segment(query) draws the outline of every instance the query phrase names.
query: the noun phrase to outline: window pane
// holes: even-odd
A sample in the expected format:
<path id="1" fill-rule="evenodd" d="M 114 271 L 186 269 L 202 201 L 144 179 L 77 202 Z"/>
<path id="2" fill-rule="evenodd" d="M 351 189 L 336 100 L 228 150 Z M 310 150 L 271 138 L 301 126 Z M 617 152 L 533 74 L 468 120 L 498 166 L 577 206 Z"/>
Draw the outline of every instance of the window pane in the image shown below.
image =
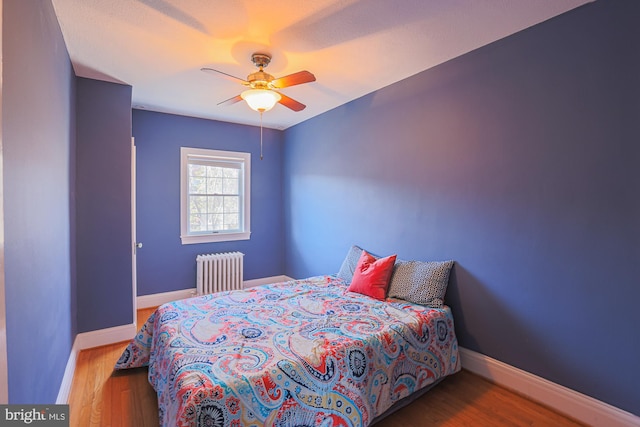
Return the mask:
<path id="1" fill-rule="evenodd" d="M 231 230 L 238 229 L 239 225 L 239 219 L 237 214 L 226 214 L 224 217 L 224 229 L 227 230 Z"/>
<path id="2" fill-rule="evenodd" d="M 224 213 L 227 214 L 232 213 L 237 214 L 239 211 L 239 197 L 237 196 L 225 196 L 224 199 Z"/>
<path id="3" fill-rule="evenodd" d="M 196 214 L 192 214 L 191 216 L 190 214 L 190 231 L 195 232 L 205 231 L 207 230 L 206 226 L 207 216 L 203 214 L 201 215 Z"/>
<path id="4" fill-rule="evenodd" d="M 209 196 L 208 199 L 208 212 L 211 213 L 223 213 L 223 199 L 225 199 L 221 196 Z"/>
<path id="5" fill-rule="evenodd" d="M 239 190 L 238 186 L 239 184 L 239 180 L 237 179 L 229 178 L 225 178 L 223 184 L 223 193 L 226 194 L 239 194 Z"/>
<path id="6" fill-rule="evenodd" d="M 240 170 L 239 169 L 225 168 L 224 169 L 223 176 L 226 178 L 238 178 Z"/>
<path id="7" fill-rule="evenodd" d="M 214 167 L 211 166 L 207 167 L 207 177 L 222 177 L 223 175 L 223 168 L 219 167 Z"/>
<path id="8" fill-rule="evenodd" d="M 213 215 L 209 215 L 210 219 L 211 228 L 209 229 L 212 231 L 219 231 L 223 229 L 223 215 L 221 214 L 211 214 Z"/>
<path id="9" fill-rule="evenodd" d="M 202 177 L 206 175 L 206 167 L 201 165 L 189 164 L 189 176 L 195 176 Z"/>
<path id="10" fill-rule="evenodd" d="M 221 178 L 208 178 L 207 181 L 207 193 L 210 194 L 221 194 L 223 190 L 223 179 Z"/>
<path id="11" fill-rule="evenodd" d="M 189 180 L 189 193 L 194 194 L 205 194 L 206 192 L 206 179 L 204 178 L 190 177 Z"/>
<path id="12" fill-rule="evenodd" d="M 207 196 L 190 196 L 190 203 L 189 207 L 190 211 L 189 214 L 200 214 L 207 213 Z"/>

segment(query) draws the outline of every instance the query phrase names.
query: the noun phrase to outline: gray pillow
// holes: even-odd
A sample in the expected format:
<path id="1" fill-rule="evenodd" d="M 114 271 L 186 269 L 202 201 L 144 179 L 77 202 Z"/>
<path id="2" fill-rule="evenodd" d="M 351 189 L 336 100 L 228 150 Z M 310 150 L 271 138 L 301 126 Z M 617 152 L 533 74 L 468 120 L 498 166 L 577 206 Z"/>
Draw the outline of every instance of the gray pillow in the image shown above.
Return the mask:
<path id="1" fill-rule="evenodd" d="M 410 261 L 399 261 L 395 265 L 389 288 L 388 296 L 403 299 L 410 302 L 437 308 L 442 307 L 448 283 L 450 271 L 455 261 L 430 262 Z"/>
<path id="2" fill-rule="evenodd" d="M 352 280 L 353 275 L 359 259 L 362 253 L 363 249 L 359 247 L 354 245 L 349 250 L 336 276 L 346 282 L 344 283 L 350 284 Z"/>
<path id="3" fill-rule="evenodd" d="M 337 272 L 337 277 L 345 281 L 345 283 L 350 284 L 352 280 L 358 262 L 362 254 L 363 249 L 358 246 L 354 245 L 350 249 L 342 264 L 338 273 Z M 374 258 L 379 259 L 380 257 L 367 251 L 367 252 L 371 254 Z"/>

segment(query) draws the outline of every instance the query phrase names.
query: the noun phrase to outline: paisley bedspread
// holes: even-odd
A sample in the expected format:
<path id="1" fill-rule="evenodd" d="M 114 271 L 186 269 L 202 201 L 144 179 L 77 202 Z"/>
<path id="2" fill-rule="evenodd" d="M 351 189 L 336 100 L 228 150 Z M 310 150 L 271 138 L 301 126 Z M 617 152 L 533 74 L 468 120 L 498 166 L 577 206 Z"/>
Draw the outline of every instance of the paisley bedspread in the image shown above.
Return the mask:
<path id="1" fill-rule="evenodd" d="M 459 371 L 460 365 L 452 315 L 449 308 L 434 309 L 391 298 L 381 301 L 347 291 L 344 282 L 332 276 L 319 277 L 191 298 L 162 305 L 151 316 L 120 357 L 115 369 L 149 366 L 149 380 L 158 395 L 160 422 L 165 426 L 365 426 L 399 400 L 443 377 Z"/>

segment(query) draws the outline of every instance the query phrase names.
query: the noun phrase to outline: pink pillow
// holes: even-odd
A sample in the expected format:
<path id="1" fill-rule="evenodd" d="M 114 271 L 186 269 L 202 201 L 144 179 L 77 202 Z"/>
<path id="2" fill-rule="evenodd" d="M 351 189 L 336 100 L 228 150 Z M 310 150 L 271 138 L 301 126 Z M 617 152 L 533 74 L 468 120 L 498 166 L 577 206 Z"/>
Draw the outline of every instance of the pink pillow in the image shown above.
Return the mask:
<path id="1" fill-rule="evenodd" d="M 351 292 L 355 292 L 366 295 L 379 300 L 384 300 L 386 296 L 396 258 L 396 254 L 388 257 L 377 259 L 363 250 L 358 262 L 350 285 L 347 290 Z"/>

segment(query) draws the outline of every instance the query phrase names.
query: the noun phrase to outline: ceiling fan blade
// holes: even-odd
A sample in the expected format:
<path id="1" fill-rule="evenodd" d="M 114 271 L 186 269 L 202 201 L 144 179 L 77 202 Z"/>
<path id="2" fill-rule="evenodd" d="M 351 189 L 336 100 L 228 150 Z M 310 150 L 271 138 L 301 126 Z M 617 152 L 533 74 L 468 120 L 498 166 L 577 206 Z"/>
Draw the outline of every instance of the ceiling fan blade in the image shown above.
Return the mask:
<path id="1" fill-rule="evenodd" d="M 312 82 L 316 80 L 315 76 L 311 73 L 307 71 L 302 71 L 295 73 L 282 77 L 276 79 L 271 82 L 271 85 L 276 88 L 284 88 L 305 83 Z"/>
<path id="2" fill-rule="evenodd" d="M 233 97 L 219 103 L 216 105 L 231 105 L 236 103 L 240 101 L 242 101 L 242 97 L 239 95 Z"/>
<path id="3" fill-rule="evenodd" d="M 280 92 L 281 98 L 278 102 L 288 108 L 296 112 L 301 111 L 307 107 L 303 104 L 281 93 Z"/>
<path id="4" fill-rule="evenodd" d="M 213 74 L 215 73 L 220 74 L 231 80 L 244 85 L 249 85 L 249 82 L 245 80 L 226 73 L 221 71 L 210 68 L 201 68 L 201 71 L 207 72 L 208 73 Z"/>

